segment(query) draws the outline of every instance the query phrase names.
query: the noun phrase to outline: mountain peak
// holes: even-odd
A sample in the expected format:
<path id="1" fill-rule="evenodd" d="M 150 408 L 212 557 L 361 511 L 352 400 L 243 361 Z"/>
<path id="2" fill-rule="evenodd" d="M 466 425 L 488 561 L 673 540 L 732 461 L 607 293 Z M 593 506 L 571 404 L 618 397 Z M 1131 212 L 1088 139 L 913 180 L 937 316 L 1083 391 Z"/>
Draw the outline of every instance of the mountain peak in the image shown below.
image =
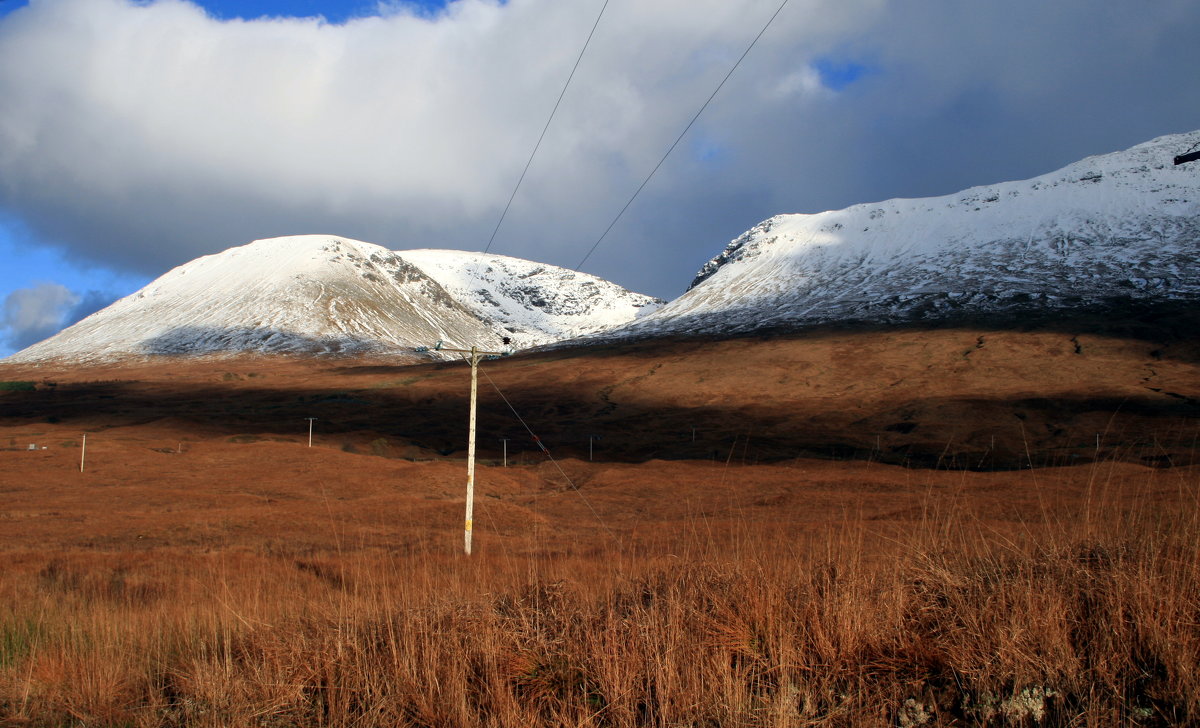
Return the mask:
<path id="1" fill-rule="evenodd" d="M 378 245 L 331 235 L 300 235 L 259 240 L 197 259 L 168 272 L 140 290 L 52 337 L 9 358 L 10 363 L 60 359 L 84 361 L 163 355 L 206 355 L 244 353 L 341 354 L 382 354 L 414 349 L 442 339 L 453 345 L 500 347 L 505 337 L 518 349 L 598 331 L 624 323 L 662 303 L 590 275 L 506 256 L 443 250 L 393 251 Z"/>

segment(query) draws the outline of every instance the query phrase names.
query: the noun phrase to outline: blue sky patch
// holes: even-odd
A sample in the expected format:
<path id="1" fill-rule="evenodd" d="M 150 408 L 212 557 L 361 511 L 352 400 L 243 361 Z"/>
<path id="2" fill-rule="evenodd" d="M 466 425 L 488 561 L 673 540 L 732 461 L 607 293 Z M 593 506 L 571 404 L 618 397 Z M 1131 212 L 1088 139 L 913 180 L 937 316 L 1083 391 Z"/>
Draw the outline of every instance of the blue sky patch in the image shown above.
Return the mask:
<path id="1" fill-rule="evenodd" d="M 814 60 L 813 67 L 817 72 L 822 85 L 834 91 L 840 91 L 865 77 L 878 71 L 870 65 L 852 60 L 839 59 L 828 57 L 822 57 Z"/>
<path id="2" fill-rule="evenodd" d="M 343 23 L 354 18 L 380 16 L 380 2 L 376 0 L 189 0 L 194 4 L 204 8 L 211 16 L 224 20 L 234 19 L 253 20 L 265 17 L 296 17 L 303 18 L 321 16 L 331 23 Z M 437 15 L 451 0 L 393 0 L 389 4 L 397 6 L 407 6 L 423 16 Z M 0 18 L 28 4 L 29 0 L 0 0 Z"/>
<path id="3" fill-rule="evenodd" d="M 0 0 L 0 18 L 15 10 L 28 4 L 28 0 Z"/>
<path id="4" fill-rule="evenodd" d="M 723 164 L 727 156 L 727 152 L 725 148 L 714 141 L 707 139 L 698 139 L 690 142 L 690 149 L 693 159 L 710 166 Z"/>
<path id="5" fill-rule="evenodd" d="M 331 23 L 342 23 L 355 18 L 379 15 L 379 3 L 375 0 L 191 0 L 215 17 L 222 19 L 235 19 L 253 20 L 263 17 L 312 17 L 321 16 Z M 399 4 L 414 6 L 422 13 L 435 13 L 445 6 L 449 0 L 405 0 Z"/>
<path id="6" fill-rule="evenodd" d="M 321 16 L 331 23 L 343 23 L 354 18 L 380 16 L 380 2 L 376 0 L 189 0 L 207 11 L 211 16 L 224 20 L 234 19 L 253 20 L 265 17 L 298 17 L 303 18 Z M 409 6 L 422 16 L 434 16 L 453 0 L 393 0 L 390 4 Z M 28 4 L 28 0 L 0 0 L 0 17 Z"/>

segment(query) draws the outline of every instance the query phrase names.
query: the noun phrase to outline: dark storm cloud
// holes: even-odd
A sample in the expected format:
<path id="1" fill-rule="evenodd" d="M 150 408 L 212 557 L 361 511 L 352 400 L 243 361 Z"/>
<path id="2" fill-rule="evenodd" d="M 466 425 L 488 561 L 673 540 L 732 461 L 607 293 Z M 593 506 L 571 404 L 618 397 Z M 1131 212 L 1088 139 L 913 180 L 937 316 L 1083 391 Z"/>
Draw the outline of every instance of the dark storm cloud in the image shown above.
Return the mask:
<path id="1" fill-rule="evenodd" d="M 183 0 L 36 0 L 0 22 L 0 206 L 44 238 L 108 266 L 155 274 L 198 256 L 263 237 L 312 232 L 336 233 L 400 249 L 423 247 L 483 249 L 600 5 L 546 0 L 458 0 L 432 18 L 403 13 L 333 25 L 309 21 L 218 22 Z M 921 196 L 1045 172 L 1084 156 L 1123 148 L 1156 136 L 1200 127 L 1200 4 L 1170 0 L 1133 4 L 1084 1 L 983 3 L 793 0 L 591 260 L 586 270 L 660 297 L 678 295 L 698 267 L 733 237 L 769 215 L 840 207 L 895 196 Z M 574 267 L 777 6 L 776 0 L 663 0 L 611 4 L 492 250 Z"/>

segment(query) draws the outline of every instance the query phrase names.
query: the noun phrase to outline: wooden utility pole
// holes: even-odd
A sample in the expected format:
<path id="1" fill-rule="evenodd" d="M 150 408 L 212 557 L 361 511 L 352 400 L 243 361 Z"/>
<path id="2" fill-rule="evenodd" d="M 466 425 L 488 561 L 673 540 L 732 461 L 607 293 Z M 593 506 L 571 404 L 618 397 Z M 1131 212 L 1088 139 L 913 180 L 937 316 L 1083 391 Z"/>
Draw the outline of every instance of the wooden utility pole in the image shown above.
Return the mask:
<path id="1" fill-rule="evenodd" d="M 505 355 L 506 352 L 483 351 L 474 346 L 469 349 L 462 349 L 446 347 L 438 340 L 434 350 L 461 353 L 464 359 L 470 363 L 471 372 L 467 476 L 464 530 L 464 553 L 469 556 L 472 552 L 474 483 L 476 427 L 477 375 L 478 364 L 484 357 Z"/>

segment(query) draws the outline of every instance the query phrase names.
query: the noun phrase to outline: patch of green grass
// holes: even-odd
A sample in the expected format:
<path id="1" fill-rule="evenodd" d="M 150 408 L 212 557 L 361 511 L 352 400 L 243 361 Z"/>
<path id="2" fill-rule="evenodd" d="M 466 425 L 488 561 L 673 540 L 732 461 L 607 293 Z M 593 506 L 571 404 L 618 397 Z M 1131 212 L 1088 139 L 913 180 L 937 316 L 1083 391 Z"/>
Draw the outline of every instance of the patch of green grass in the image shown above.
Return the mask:
<path id="1" fill-rule="evenodd" d="M 44 629 L 38 621 L 31 617 L 12 617 L 0 621 L 0 668 L 6 668 L 17 663 L 28 656 L 39 642 L 44 641 Z"/>
<path id="2" fill-rule="evenodd" d="M 35 391 L 36 387 L 34 382 L 28 381 L 0 381 L 0 391 Z"/>
<path id="3" fill-rule="evenodd" d="M 263 441 L 266 438 L 254 435 L 244 434 L 246 435 L 236 435 L 229 438 L 228 441 L 232 443 L 250 443 Z"/>
<path id="4" fill-rule="evenodd" d="M 433 374 L 427 373 L 425 374 L 409 376 L 398 380 L 392 380 L 374 383 L 370 385 L 369 389 L 377 389 L 403 387 L 408 386 L 417 382 L 431 378 Z"/>

